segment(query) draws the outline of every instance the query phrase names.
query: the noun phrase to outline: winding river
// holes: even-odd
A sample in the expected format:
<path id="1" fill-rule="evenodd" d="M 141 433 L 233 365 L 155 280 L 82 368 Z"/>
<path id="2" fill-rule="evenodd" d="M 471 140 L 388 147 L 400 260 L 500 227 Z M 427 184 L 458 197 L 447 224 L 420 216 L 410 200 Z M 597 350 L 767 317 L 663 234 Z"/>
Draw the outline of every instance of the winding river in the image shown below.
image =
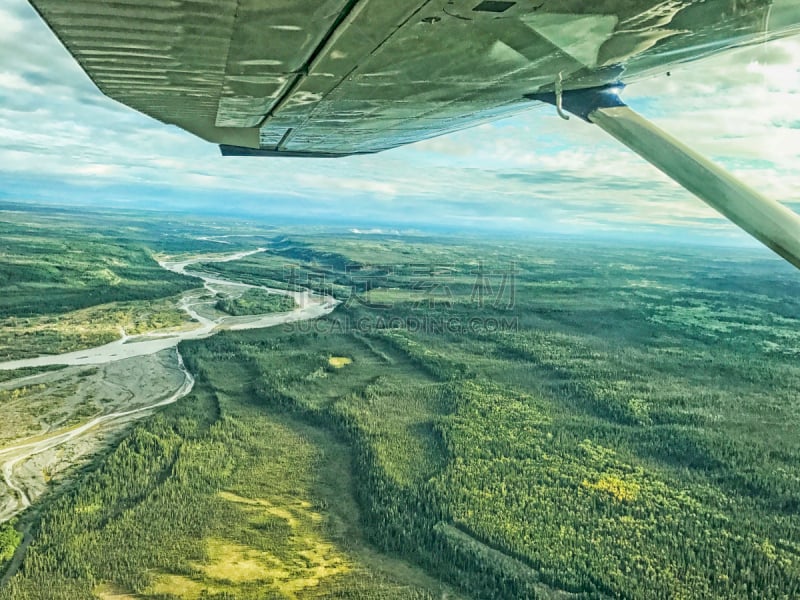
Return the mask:
<path id="1" fill-rule="evenodd" d="M 191 270 L 191 266 L 201 262 L 229 262 L 262 252 L 264 248 L 216 256 L 205 255 L 179 261 L 161 260 L 159 264 L 169 271 L 202 279 L 204 288 L 213 296 L 226 289 L 263 289 L 269 292 L 293 297 L 297 305 L 296 309 L 290 312 L 242 317 L 221 317 L 213 319 L 198 313 L 200 305 L 212 306 L 215 301 L 195 291 L 185 292 L 178 306 L 199 324 L 196 328 L 177 331 L 154 331 L 131 337 L 122 330 L 120 339 L 98 347 L 63 354 L 0 362 L 0 370 L 6 370 L 53 365 L 97 365 L 156 353 L 174 347 L 178 367 L 185 378 L 177 390 L 155 399 L 152 403 L 132 410 L 113 412 L 98 416 L 77 427 L 43 436 L 36 436 L 35 440 L 0 449 L 3 481 L 17 500 L 0 508 L 0 524 L 31 505 L 31 501 L 23 485 L 16 481 L 14 475 L 15 466 L 38 454 L 51 450 L 85 434 L 101 425 L 124 419 L 171 404 L 190 393 L 194 385 L 194 378 L 185 367 L 177 346 L 181 341 L 206 338 L 224 330 L 258 329 L 321 317 L 331 312 L 338 303 L 333 297 L 319 295 L 309 291 L 295 292 L 241 283 Z"/>
<path id="2" fill-rule="evenodd" d="M 214 295 L 222 288 L 263 289 L 272 293 L 292 296 L 299 307 L 291 312 L 241 317 L 224 317 L 217 319 L 210 319 L 198 313 L 195 308 L 200 305 L 212 305 L 214 301 L 200 298 L 197 294 L 186 293 L 178 306 L 200 324 L 197 328 L 181 331 L 161 332 L 155 331 L 135 336 L 128 336 L 123 333 L 120 339 L 98 347 L 56 355 L 49 355 L 32 358 L 0 362 L 0 370 L 5 370 L 56 365 L 96 365 L 138 356 L 148 355 L 176 346 L 183 340 L 206 338 L 223 330 L 240 330 L 264 328 L 299 321 L 313 319 L 330 313 L 338 303 L 333 297 L 316 295 L 310 291 L 296 292 L 259 286 L 226 280 L 219 277 L 189 270 L 191 265 L 203 262 L 227 262 L 237 260 L 264 251 L 264 248 L 220 256 L 202 256 L 176 262 L 163 260 L 158 262 L 162 267 L 173 272 L 202 279 L 205 289 Z"/>

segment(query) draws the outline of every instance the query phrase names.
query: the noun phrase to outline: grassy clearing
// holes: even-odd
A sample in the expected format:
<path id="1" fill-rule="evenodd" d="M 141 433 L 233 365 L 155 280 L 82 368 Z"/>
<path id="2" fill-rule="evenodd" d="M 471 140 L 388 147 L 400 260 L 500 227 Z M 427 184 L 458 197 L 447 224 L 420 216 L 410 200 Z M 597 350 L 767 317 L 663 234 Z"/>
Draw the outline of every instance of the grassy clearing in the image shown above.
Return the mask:
<path id="1" fill-rule="evenodd" d="M 138 596 L 125 593 L 114 586 L 109 584 L 100 584 L 95 588 L 94 593 L 99 600 L 138 600 Z"/>
<path id="2" fill-rule="evenodd" d="M 348 357 L 331 356 L 328 360 L 328 364 L 332 367 L 336 369 L 340 369 L 348 365 L 352 364 L 352 359 Z"/>

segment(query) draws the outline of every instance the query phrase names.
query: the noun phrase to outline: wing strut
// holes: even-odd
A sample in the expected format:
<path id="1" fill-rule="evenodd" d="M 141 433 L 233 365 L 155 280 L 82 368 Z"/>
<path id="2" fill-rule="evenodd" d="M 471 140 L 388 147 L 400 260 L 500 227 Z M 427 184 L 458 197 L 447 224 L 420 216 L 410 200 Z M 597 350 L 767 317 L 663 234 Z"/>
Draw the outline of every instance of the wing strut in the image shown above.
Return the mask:
<path id="1" fill-rule="evenodd" d="M 616 84 L 603 87 L 568 91 L 556 94 L 537 94 L 529 97 L 561 106 L 567 111 L 601 128 L 736 224 L 796 267 L 800 269 L 800 216 L 781 204 L 758 193 L 709 160 L 695 152 L 630 109 L 618 96 L 624 84 Z"/>

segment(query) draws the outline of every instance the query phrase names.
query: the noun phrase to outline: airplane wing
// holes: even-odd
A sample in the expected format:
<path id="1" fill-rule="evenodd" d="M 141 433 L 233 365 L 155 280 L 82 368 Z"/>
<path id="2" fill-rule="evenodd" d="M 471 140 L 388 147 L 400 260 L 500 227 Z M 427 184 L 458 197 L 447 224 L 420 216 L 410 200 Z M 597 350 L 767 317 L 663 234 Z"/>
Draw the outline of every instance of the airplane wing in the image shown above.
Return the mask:
<path id="1" fill-rule="evenodd" d="M 465 128 L 532 107 L 531 94 L 551 90 L 560 72 L 566 90 L 611 84 L 624 73 L 627 81 L 666 69 L 670 65 L 729 47 L 792 33 L 800 17 L 767 31 L 773 6 L 770 0 L 376 0 L 29 0 L 103 93 L 135 109 L 225 147 L 226 153 L 338 156 L 379 151 Z"/>
<path id="2" fill-rule="evenodd" d="M 731 48 L 800 32 L 800 1 L 791 0 L 29 0 L 103 93 L 133 108 L 221 145 L 223 155 L 332 157 L 377 152 L 493 120 L 547 101 L 555 105 L 562 118 L 572 113 L 604 129 L 800 269 L 800 217 L 781 204 L 765 198 L 625 107 L 618 95 L 622 77 L 628 82 L 666 70 L 672 65 Z"/>

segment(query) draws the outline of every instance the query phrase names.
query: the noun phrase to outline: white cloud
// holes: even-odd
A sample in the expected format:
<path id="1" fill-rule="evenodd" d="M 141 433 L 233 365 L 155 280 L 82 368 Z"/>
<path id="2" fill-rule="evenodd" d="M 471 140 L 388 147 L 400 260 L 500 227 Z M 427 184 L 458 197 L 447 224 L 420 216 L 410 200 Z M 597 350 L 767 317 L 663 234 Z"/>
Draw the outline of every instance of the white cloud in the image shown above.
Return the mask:
<path id="1" fill-rule="evenodd" d="M 116 177 L 120 175 L 120 169 L 114 165 L 102 164 L 94 164 L 90 163 L 76 168 L 75 173 L 81 176 L 112 177 Z"/>
<path id="2" fill-rule="evenodd" d="M 43 90 L 31 84 L 18 74 L 14 73 L 0 73 L 0 89 L 13 92 L 31 94 L 41 94 Z"/>
<path id="3" fill-rule="evenodd" d="M 0 23 L 2 23 L 2 27 L 0 29 L 0 41 L 5 42 L 12 42 L 25 29 L 24 22 L 8 9 L 0 8 Z"/>

